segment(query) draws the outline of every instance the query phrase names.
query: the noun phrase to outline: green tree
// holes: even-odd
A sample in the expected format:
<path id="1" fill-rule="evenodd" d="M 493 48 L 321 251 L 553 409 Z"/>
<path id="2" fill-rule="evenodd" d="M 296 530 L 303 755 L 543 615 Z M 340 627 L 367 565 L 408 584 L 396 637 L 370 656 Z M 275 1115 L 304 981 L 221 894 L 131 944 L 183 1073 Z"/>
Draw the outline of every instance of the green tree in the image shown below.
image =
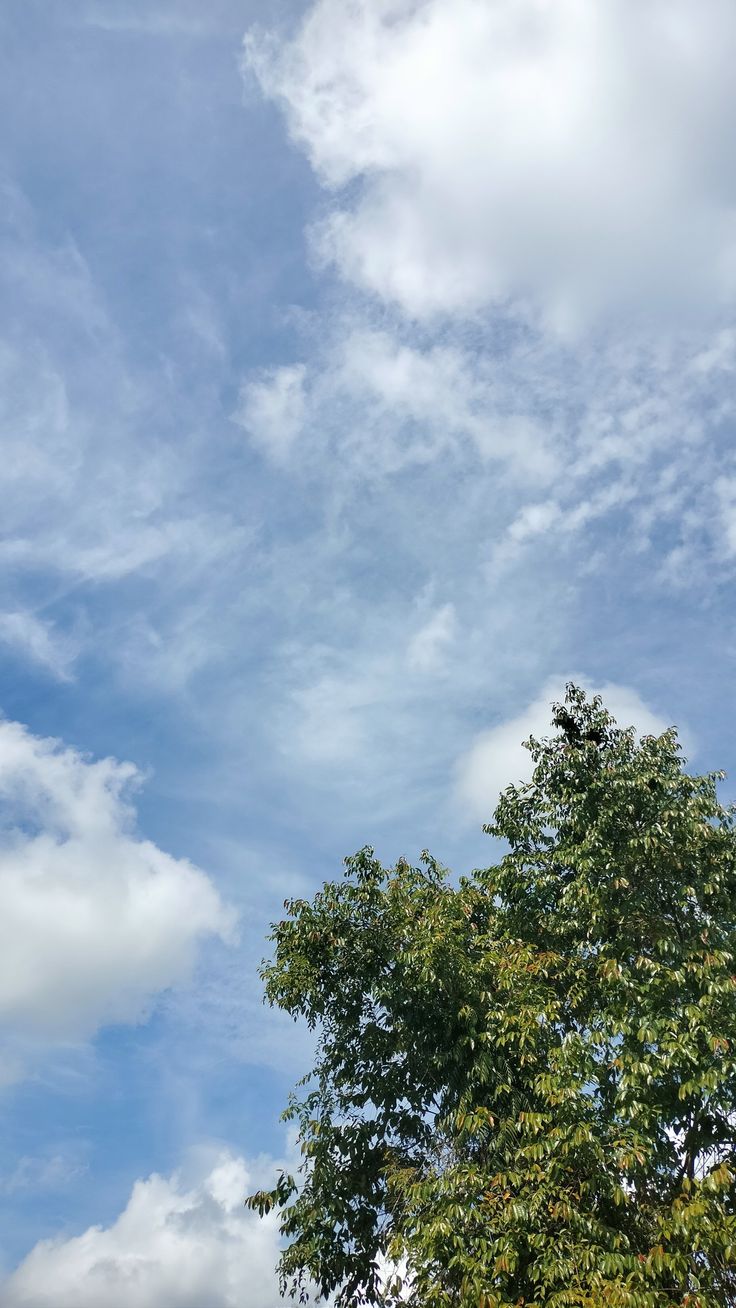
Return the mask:
<path id="1" fill-rule="evenodd" d="M 267 1000 L 316 1029 L 316 1064 L 283 1116 L 297 1122 L 303 1158 L 301 1173 L 246 1201 L 261 1212 L 279 1206 L 285 1245 L 280 1267 L 283 1291 L 302 1298 L 334 1295 L 337 1305 L 391 1305 L 407 1301 L 422 1308 L 504 1308 L 508 1305 L 719 1308 L 736 1304 L 736 835 L 733 812 L 716 798 L 718 775 L 687 775 L 673 728 L 656 739 L 618 728 L 599 700 L 569 685 L 564 705 L 554 706 L 555 735 L 527 742 L 535 765 L 532 782 L 505 790 L 488 831 L 508 848 L 498 864 L 454 883 L 427 853 L 417 869 L 402 861 L 386 870 L 367 848 L 347 861 L 344 881 L 325 884 L 312 901 L 289 900 L 286 919 L 274 927 L 275 957 L 263 970 Z"/>

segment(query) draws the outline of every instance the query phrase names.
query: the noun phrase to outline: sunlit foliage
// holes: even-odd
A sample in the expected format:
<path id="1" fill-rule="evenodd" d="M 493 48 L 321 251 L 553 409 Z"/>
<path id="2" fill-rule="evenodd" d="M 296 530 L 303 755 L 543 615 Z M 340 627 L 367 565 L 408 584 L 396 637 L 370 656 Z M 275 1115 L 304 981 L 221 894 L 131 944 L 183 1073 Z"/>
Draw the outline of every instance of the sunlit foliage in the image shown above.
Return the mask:
<path id="1" fill-rule="evenodd" d="M 570 685 L 565 703 L 554 707 L 552 737 L 528 743 L 535 766 L 532 782 L 505 790 L 488 831 L 508 849 L 497 865 L 456 882 L 425 853 L 420 865 L 383 868 L 368 848 L 347 861 L 344 880 L 325 884 L 312 901 L 292 900 L 272 936 L 276 953 L 263 972 L 268 1000 L 317 1030 L 317 1063 L 284 1115 L 298 1124 L 303 1170 L 247 1201 L 262 1212 L 279 1205 L 285 1244 L 281 1267 L 284 1292 L 333 1296 L 338 1305 L 419 1305 L 423 1308 L 508 1308 L 512 1305 L 719 1308 L 736 1303 L 736 835 L 733 814 L 718 803 L 716 775 L 694 777 L 685 773 L 674 729 L 655 739 L 619 729 L 601 704 Z"/>

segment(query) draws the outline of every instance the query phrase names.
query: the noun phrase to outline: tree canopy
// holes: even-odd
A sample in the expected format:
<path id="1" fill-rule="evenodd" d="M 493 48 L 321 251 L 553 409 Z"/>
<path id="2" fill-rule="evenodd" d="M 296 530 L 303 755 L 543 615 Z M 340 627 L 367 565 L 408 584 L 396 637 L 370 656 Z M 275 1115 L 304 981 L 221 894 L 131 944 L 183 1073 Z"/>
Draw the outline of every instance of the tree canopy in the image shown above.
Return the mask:
<path id="1" fill-rule="evenodd" d="M 425 852 L 419 865 L 384 868 L 367 848 L 347 860 L 344 879 L 326 883 L 312 900 L 287 900 L 285 918 L 273 928 L 274 958 L 262 968 L 267 1000 L 316 1030 L 316 1062 L 283 1115 L 297 1123 L 304 1165 L 247 1201 L 262 1213 L 278 1205 L 285 1244 L 280 1269 L 284 1293 L 330 1297 L 340 1306 L 410 1303 L 425 1308 L 491 1308 L 578 1305 L 582 1308 L 721 1308 L 736 1304 L 736 842 L 734 811 L 718 802 L 717 775 L 691 776 L 686 772 L 674 728 L 657 738 L 618 728 L 600 701 L 569 685 L 564 703 L 553 708 L 553 735 L 528 742 L 534 764 L 532 782 L 506 788 L 488 830 L 507 849 L 496 865 L 456 881 Z"/>

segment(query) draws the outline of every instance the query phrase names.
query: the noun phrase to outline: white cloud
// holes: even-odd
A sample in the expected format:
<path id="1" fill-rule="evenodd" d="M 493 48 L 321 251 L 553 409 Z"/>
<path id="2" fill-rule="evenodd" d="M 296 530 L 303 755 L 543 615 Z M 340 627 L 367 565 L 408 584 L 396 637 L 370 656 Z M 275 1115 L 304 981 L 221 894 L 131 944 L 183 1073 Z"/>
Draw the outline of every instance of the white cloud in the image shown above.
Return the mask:
<path id="1" fill-rule="evenodd" d="M 23 1156 L 19 1159 L 11 1173 L 6 1177 L 0 1176 L 0 1195 L 11 1195 L 27 1192 L 41 1192 L 63 1189 L 88 1170 L 78 1151 L 67 1150 L 41 1157 Z"/>
<path id="2" fill-rule="evenodd" d="M 242 1208 L 245 1195 L 259 1183 L 241 1158 L 225 1153 L 211 1163 L 205 1174 L 188 1182 L 181 1172 L 166 1178 L 156 1174 L 135 1183 L 126 1208 L 109 1227 L 93 1226 L 78 1237 L 40 1241 L 2 1287 L 3 1308 L 127 1308 L 276 1308 L 280 1302 L 275 1269 L 278 1256 L 278 1237 L 274 1216 L 262 1220 Z"/>
<path id="3" fill-rule="evenodd" d="M 732 557 L 736 554 L 736 476 L 722 476 L 715 482 L 715 489 L 718 512 L 718 526 L 721 530 L 717 533 L 718 539 L 716 548 L 721 556 Z"/>
<path id="4" fill-rule="evenodd" d="M 419 318 L 437 312 L 464 313 L 511 296 L 540 307 L 547 318 L 564 327 L 616 303 L 657 304 L 666 314 L 691 302 L 706 306 L 732 299 L 736 286 L 736 242 L 732 218 L 736 186 L 729 127 L 736 105 L 732 68 L 736 37 L 736 12 L 729 0 L 694 6 L 687 0 L 599 0 L 376 0 L 316 0 L 291 42 L 250 32 L 244 58 L 266 94 L 282 104 L 293 136 L 326 186 L 340 195 L 317 237 L 318 248 L 346 277 Z"/>
<path id="5" fill-rule="evenodd" d="M 531 757 L 521 743 L 532 735 L 538 738 L 551 733 L 551 704 L 564 698 L 564 684 L 569 678 L 550 678 L 536 699 L 520 714 L 479 735 L 458 762 L 456 773 L 456 795 L 459 806 L 473 819 L 490 822 L 500 792 L 509 784 L 530 780 L 533 767 Z M 600 693 L 605 705 L 621 727 L 634 725 L 640 734 L 659 734 L 671 724 L 649 709 L 634 689 L 611 683 L 595 688 L 579 678 L 575 680 L 591 694 Z"/>
<path id="6" fill-rule="evenodd" d="M 375 615 L 363 641 L 352 638 L 346 646 L 306 646 L 293 649 L 291 666 L 284 669 L 286 681 L 292 684 L 279 713 L 274 716 L 276 734 L 285 760 L 313 781 L 326 777 L 344 793 L 367 793 L 367 787 L 372 787 L 372 812 L 375 819 L 380 803 L 396 801 L 396 777 L 406 777 L 406 756 L 416 749 L 417 732 L 421 738 L 423 716 L 433 698 L 437 666 L 428 666 L 433 644 L 435 660 L 448 651 L 449 615 L 440 618 L 438 630 L 426 632 L 426 649 L 421 638 L 413 652 L 425 661 L 421 676 L 411 665 L 412 637 L 407 640 L 405 611 Z M 415 757 L 413 767 L 421 772 L 422 761 Z"/>
<path id="7" fill-rule="evenodd" d="M 128 793 L 139 777 L 134 766 L 111 759 L 93 762 L 52 740 L 37 738 L 15 722 L 0 723 L 0 798 L 5 812 L 0 837 L 0 1024 L 23 1039 L 71 1040 L 89 1037 L 103 1023 L 137 1021 L 155 993 L 187 977 L 199 940 L 211 934 L 227 936 L 233 921 L 207 876 L 185 860 L 176 859 L 136 833 Z"/>
<path id="8" fill-rule="evenodd" d="M 329 652 L 317 651 L 317 667 L 324 652 L 327 668 L 293 692 L 285 717 L 289 723 L 287 752 L 296 754 L 299 760 L 313 766 L 355 765 L 356 761 L 368 753 L 378 714 L 385 701 L 390 665 L 386 660 L 377 660 L 366 668 L 346 670 L 338 666 L 330 668 Z"/>
<path id="9" fill-rule="evenodd" d="M 131 13 L 126 5 L 117 13 L 111 10 L 108 0 L 107 8 L 99 9 L 91 8 L 81 21 L 86 26 L 112 33 L 129 33 L 142 35 L 159 36 L 169 38 L 178 36 L 191 37 L 200 37 L 210 35 L 216 28 L 212 22 L 202 17 L 173 12 L 163 9 L 152 9 L 146 12 Z"/>
<path id="10" fill-rule="evenodd" d="M 287 460 L 294 442 L 300 433 L 304 422 L 305 412 L 304 378 L 306 370 L 302 364 L 270 368 L 258 378 L 250 381 L 243 387 L 236 419 L 244 428 L 255 444 L 260 447 L 278 464 Z"/>
<path id="11" fill-rule="evenodd" d="M 54 631 L 53 627 L 41 620 L 29 610 L 0 613 L 0 642 L 23 653 L 33 662 L 45 668 L 60 681 L 70 680 L 72 667 L 77 653 L 76 643 L 71 639 Z"/>
<path id="12" fill-rule="evenodd" d="M 391 474 L 407 466 L 427 464 L 448 453 L 466 453 L 485 462 L 497 461 L 528 480 L 546 483 L 558 468 L 553 424 L 541 422 L 514 402 L 491 364 L 456 346 L 437 344 L 424 348 L 406 342 L 393 332 L 357 326 L 345 322 L 316 365 L 276 368 L 245 383 L 237 417 L 257 445 L 276 463 L 285 463 L 299 437 L 302 459 L 316 452 L 323 457 L 326 440 L 339 445 L 340 457 L 361 472 Z"/>
<path id="13" fill-rule="evenodd" d="M 169 361 L 150 375 L 130 361 L 128 347 L 82 255 L 72 243 L 53 245 L 40 238 L 31 208 L 15 189 L 2 195 L 9 217 L 0 241 L 0 286 L 16 328 L 0 339 L 0 489 L 5 507 L 0 562 L 16 593 L 22 596 L 30 574 L 44 574 L 51 603 L 59 598 L 59 586 L 89 582 L 115 583 L 137 572 L 150 576 L 164 569 L 190 578 L 239 545 L 241 537 L 231 518 L 201 500 L 202 468 L 211 465 L 212 446 L 191 433 L 203 419 L 192 409 L 185 415 L 176 412 L 184 390 Z M 16 612 L 28 607 L 17 596 L 7 603 L 16 643 L 20 640 Z M 37 657 L 43 656 L 43 635 L 25 624 Z"/>
<path id="14" fill-rule="evenodd" d="M 709 374 L 715 371 L 733 372 L 736 368 L 736 329 L 730 328 L 723 328 L 716 336 L 713 342 L 697 355 L 693 361 L 692 366 L 694 371 Z"/>
<path id="15" fill-rule="evenodd" d="M 546 501 L 525 506 L 509 527 L 508 535 L 514 543 L 520 543 L 535 536 L 543 533 L 558 520 L 560 513 L 559 505 L 553 501 Z"/>
<path id="16" fill-rule="evenodd" d="M 411 638 L 407 653 L 407 663 L 411 670 L 420 673 L 432 673 L 441 665 L 445 652 L 453 644 L 456 633 L 456 616 L 454 607 L 451 603 L 447 603 L 436 610 Z"/>
<path id="17" fill-rule="evenodd" d="M 471 353 L 450 345 L 436 344 L 424 349 L 408 344 L 387 331 L 356 329 L 348 334 L 334 355 L 331 373 L 323 383 L 325 407 L 341 394 L 351 399 L 358 413 L 369 405 L 377 435 L 391 425 L 410 427 L 411 433 L 406 453 L 409 461 L 425 461 L 464 442 L 484 460 L 500 460 L 524 470 L 525 475 L 544 480 L 555 468 L 549 433 L 527 413 L 505 405 L 499 412 L 499 390 L 495 370 Z"/>

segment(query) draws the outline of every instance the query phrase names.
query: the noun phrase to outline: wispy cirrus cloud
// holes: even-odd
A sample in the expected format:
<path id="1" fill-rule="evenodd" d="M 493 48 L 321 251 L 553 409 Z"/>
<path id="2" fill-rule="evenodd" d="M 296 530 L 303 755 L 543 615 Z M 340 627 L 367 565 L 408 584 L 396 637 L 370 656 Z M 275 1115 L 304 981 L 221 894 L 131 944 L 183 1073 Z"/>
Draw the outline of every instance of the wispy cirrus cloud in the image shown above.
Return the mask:
<path id="1" fill-rule="evenodd" d="M 21 1194 L 30 1194 L 64 1190 L 89 1170 L 84 1159 L 84 1149 L 75 1141 L 75 1147 L 61 1150 L 41 1156 L 21 1155 L 10 1174 L 0 1177 L 0 1194 L 12 1197 Z"/>
<path id="2" fill-rule="evenodd" d="M 134 636 L 150 619 L 146 595 L 135 591 L 137 583 L 156 590 L 165 577 L 167 593 L 188 592 L 190 606 L 202 577 L 225 559 L 235 563 L 253 533 L 236 501 L 216 503 L 197 492 L 211 460 L 206 437 L 197 430 L 208 406 L 188 408 L 182 401 L 177 366 L 164 360 L 151 370 L 134 355 L 84 257 L 72 240 L 54 241 L 40 233 L 36 215 L 18 188 L 6 185 L 4 223 L 0 228 L 0 280 L 8 311 L 5 331 L 0 337 L 0 493 L 6 506 L 0 543 L 3 579 L 0 589 L 0 642 L 62 680 L 70 676 L 77 656 L 116 648 L 122 656 L 143 657 L 146 643 L 133 655 Z M 112 643 L 104 632 L 111 621 L 103 598 L 128 585 L 129 604 L 116 603 Z M 224 431 L 229 427 L 224 415 L 216 414 Z"/>
<path id="3" fill-rule="evenodd" d="M 53 677 L 62 682 L 70 680 L 73 674 L 73 665 L 80 645 L 73 635 L 56 631 L 53 625 L 29 611 L 11 611 L 0 613 L 0 644 L 5 645 L 49 673 Z"/>

